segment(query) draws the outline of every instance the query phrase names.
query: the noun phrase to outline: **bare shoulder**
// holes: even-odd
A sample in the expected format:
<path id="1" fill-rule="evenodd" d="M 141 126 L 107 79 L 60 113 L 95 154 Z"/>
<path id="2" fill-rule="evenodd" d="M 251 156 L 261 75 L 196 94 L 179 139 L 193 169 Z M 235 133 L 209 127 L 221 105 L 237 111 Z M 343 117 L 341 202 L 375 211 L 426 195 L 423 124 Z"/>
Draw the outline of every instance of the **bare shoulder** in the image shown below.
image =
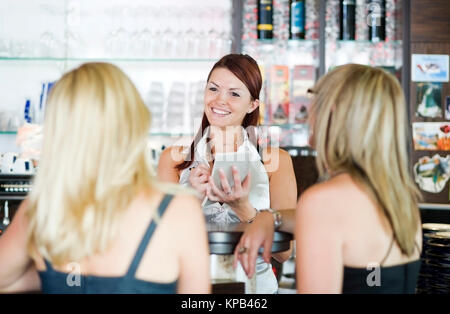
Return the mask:
<path id="1" fill-rule="evenodd" d="M 334 219 L 341 218 L 346 215 L 346 213 L 351 206 L 352 200 L 359 198 L 364 194 L 360 188 L 356 185 L 349 175 L 343 174 L 327 181 L 316 184 L 306 190 L 301 196 L 298 203 L 298 210 L 303 213 L 311 212 L 316 215 L 320 215 L 326 217 Z"/>
<path id="2" fill-rule="evenodd" d="M 184 149 L 185 151 L 185 147 L 181 146 L 173 146 L 166 148 L 162 153 L 160 157 L 160 162 L 171 164 L 175 165 L 180 163 L 184 160 L 185 156 Z"/>
<path id="3" fill-rule="evenodd" d="M 205 220 L 201 208 L 200 201 L 195 196 L 187 194 L 176 194 L 174 197 L 167 211 L 166 223 L 169 231 L 172 236 L 176 235 L 179 249 L 191 244 L 191 240 L 201 234 L 206 233 L 206 229 Z"/>
<path id="4" fill-rule="evenodd" d="M 288 152 L 280 148 L 276 147 L 265 147 L 262 152 L 262 160 L 268 173 L 270 173 L 286 168 L 292 168 L 292 161 L 291 157 Z"/>
<path id="5" fill-rule="evenodd" d="M 353 180 L 349 174 L 344 173 L 332 178 L 328 180 L 314 185 L 305 192 L 306 196 L 310 197 L 319 194 L 326 194 L 328 200 L 336 200 L 344 198 L 350 193 L 354 195 L 354 193 L 359 194 L 364 194 L 362 188 Z"/>
<path id="6" fill-rule="evenodd" d="M 161 182 L 170 182 L 177 183 L 179 180 L 180 171 L 175 167 L 183 162 L 185 158 L 184 151 L 184 147 L 180 146 L 172 146 L 165 149 L 162 153 L 159 159 L 158 164 L 158 177 Z"/>
<path id="7" fill-rule="evenodd" d="M 291 158 L 288 152 L 278 147 L 274 147 L 268 146 L 263 149 L 262 154 L 262 159 L 264 163 L 268 162 L 272 159 L 277 158 L 281 160 L 286 160 Z"/>
<path id="8" fill-rule="evenodd" d="M 328 188 L 326 183 L 319 183 L 310 187 L 303 192 L 300 197 L 297 206 L 299 211 L 303 212 L 312 211 L 318 212 L 320 210 L 324 210 L 324 206 L 329 202 L 327 192 Z M 325 198 L 325 194 L 327 197 Z"/>
<path id="9" fill-rule="evenodd" d="M 23 228 L 27 229 L 28 225 L 28 217 L 29 205 L 29 201 L 27 197 L 26 199 L 21 202 L 15 216 L 13 217 L 19 222 L 19 226 Z"/>
<path id="10" fill-rule="evenodd" d="M 186 192 L 187 193 L 179 193 L 175 195 L 170 205 L 170 208 L 174 214 L 178 217 L 178 221 L 182 222 L 184 224 L 187 222 L 197 219 L 199 215 L 202 215 L 201 206 L 200 202 L 197 197 L 191 194 Z"/>

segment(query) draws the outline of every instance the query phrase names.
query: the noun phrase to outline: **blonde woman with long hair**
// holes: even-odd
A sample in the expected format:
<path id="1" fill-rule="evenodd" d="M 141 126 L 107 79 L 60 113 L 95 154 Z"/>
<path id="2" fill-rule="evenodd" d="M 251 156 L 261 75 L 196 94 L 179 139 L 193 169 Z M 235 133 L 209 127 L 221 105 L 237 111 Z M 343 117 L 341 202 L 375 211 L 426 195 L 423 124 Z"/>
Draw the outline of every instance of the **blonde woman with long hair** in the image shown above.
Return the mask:
<path id="1" fill-rule="evenodd" d="M 41 290 L 45 293 L 205 293 L 210 292 L 208 251 L 204 219 L 196 197 L 167 185 L 161 185 L 154 178 L 146 153 L 150 114 L 130 79 L 116 66 L 104 63 L 87 63 L 65 74 L 51 90 L 44 126 L 44 143 L 38 172 L 28 199 L 22 203 L 12 223 L 0 240 L 0 291 Z"/>
<path id="2" fill-rule="evenodd" d="M 408 166 L 406 106 L 402 90 L 396 78 L 382 70 L 362 65 L 351 64 L 337 67 L 318 81 L 312 90 L 314 96 L 311 115 L 312 143 L 317 152 L 317 165 L 320 173 L 326 180 L 308 189 L 299 200 L 294 224 L 288 219 L 293 217 L 293 211 L 284 211 L 285 231 L 295 231 L 296 245 L 297 285 L 299 293 L 414 293 L 420 265 L 421 238 L 420 215 L 417 204 L 420 196 L 412 180 Z M 243 264 L 252 266 L 251 253 L 260 246 L 270 247 L 273 217 L 268 213 L 261 214 L 242 238 L 237 250 L 240 246 L 252 247 L 248 256 L 236 255 L 237 259 L 244 260 Z M 247 272 L 253 271 L 249 266 Z"/>

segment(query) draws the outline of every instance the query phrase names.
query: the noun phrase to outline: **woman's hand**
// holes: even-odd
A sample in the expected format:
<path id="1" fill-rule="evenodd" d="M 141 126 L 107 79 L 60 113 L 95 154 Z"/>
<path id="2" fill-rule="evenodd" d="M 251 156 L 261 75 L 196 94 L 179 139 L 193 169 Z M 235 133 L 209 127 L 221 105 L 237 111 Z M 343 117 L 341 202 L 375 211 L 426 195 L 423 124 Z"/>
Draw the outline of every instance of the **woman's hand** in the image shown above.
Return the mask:
<path id="1" fill-rule="evenodd" d="M 266 263 L 270 263 L 271 255 L 271 249 L 273 241 L 274 231 L 273 214 L 267 211 L 261 211 L 256 218 L 246 229 L 234 251 L 234 267 L 236 267 L 239 260 L 248 278 L 251 278 L 255 272 L 255 267 L 259 249 L 262 245 L 264 249 L 262 256 Z"/>
<path id="2" fill-rule="evenodd" d="M 222 189 L 216 186 L 211 176 L 209 179 L 209 183 L 207 193 L 208 198 L 212 201 L 227 203 L 242 221 L 247 221 L 253 218 L 257 214 L 257 210 L 251 206 L 248 199 L 251 185 L 251 175 L 249 173 L 242 183 L 237 168 L 233 165 L 232 170 L 234 183 L 234 187 L 231 187 L 226 177 L 225 173 L 221 168 L 219 171 L 219 175 L 221 183 Z"/>
<path id="3" fill-rule="evenodd" d="M 205 164 L 199 164 L 196 168 L 191 168 L 189 178 L 189 182 L 192 187 L 200 194 L 201 200 L 205 197 L 208 187 L 208 183 L 210 174 L 210 170 L 208 166 Z"/>

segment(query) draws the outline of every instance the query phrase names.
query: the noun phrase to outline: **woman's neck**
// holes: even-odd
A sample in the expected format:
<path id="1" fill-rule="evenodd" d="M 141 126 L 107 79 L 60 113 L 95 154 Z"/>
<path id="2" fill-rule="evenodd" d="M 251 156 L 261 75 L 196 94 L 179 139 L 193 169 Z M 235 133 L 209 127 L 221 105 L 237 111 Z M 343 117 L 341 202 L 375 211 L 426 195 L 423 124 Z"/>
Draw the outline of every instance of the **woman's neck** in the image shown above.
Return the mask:
<path id="1" fill-rule="evenodd" d="M 213 154 L 217 153 L 236 152 L 239 146 L 242 145 L 244 139 L 243 136 L 242 126 L 229 126 L 224 128 L 211 126 L 209 135 L 212 155 Z"/>

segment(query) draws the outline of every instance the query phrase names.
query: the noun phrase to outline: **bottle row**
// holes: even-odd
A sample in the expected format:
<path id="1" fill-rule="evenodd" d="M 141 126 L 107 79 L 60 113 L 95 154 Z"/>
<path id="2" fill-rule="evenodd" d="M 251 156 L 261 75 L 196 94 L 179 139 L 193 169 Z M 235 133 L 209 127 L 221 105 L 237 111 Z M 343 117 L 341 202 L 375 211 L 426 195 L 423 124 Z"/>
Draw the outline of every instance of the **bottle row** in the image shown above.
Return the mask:
<path id="1" fill-rule="evenodd" d="M 306 24 L 306 0 L 272 1 L 274 0 L 258 0 L 256 8 L 257 14 L 257 20 L 256 33 L 258 39 L 270 39 L 274 38 L 274 21 L 281 17 L 281 21 L 288 19 L 288 23 L 279 25 L 279 35 L 287 30 L 289 39 L 305 39 L 306 29 L 313 26 L 318 23 Z M 364 21 L 367 29 L 367 40 L 374 42 L 384 41 L 386 38 L 386 0 L 367 0 L 363 2 L 352 0 L 339 0 L 339 40 L 356 40 L 356 14 L 363 13 L 365 17 Z M 274 5 L 282 7 L 274 10 Z M 251 1 L 248 1 L 247 5 L 251 6 Z"/>

